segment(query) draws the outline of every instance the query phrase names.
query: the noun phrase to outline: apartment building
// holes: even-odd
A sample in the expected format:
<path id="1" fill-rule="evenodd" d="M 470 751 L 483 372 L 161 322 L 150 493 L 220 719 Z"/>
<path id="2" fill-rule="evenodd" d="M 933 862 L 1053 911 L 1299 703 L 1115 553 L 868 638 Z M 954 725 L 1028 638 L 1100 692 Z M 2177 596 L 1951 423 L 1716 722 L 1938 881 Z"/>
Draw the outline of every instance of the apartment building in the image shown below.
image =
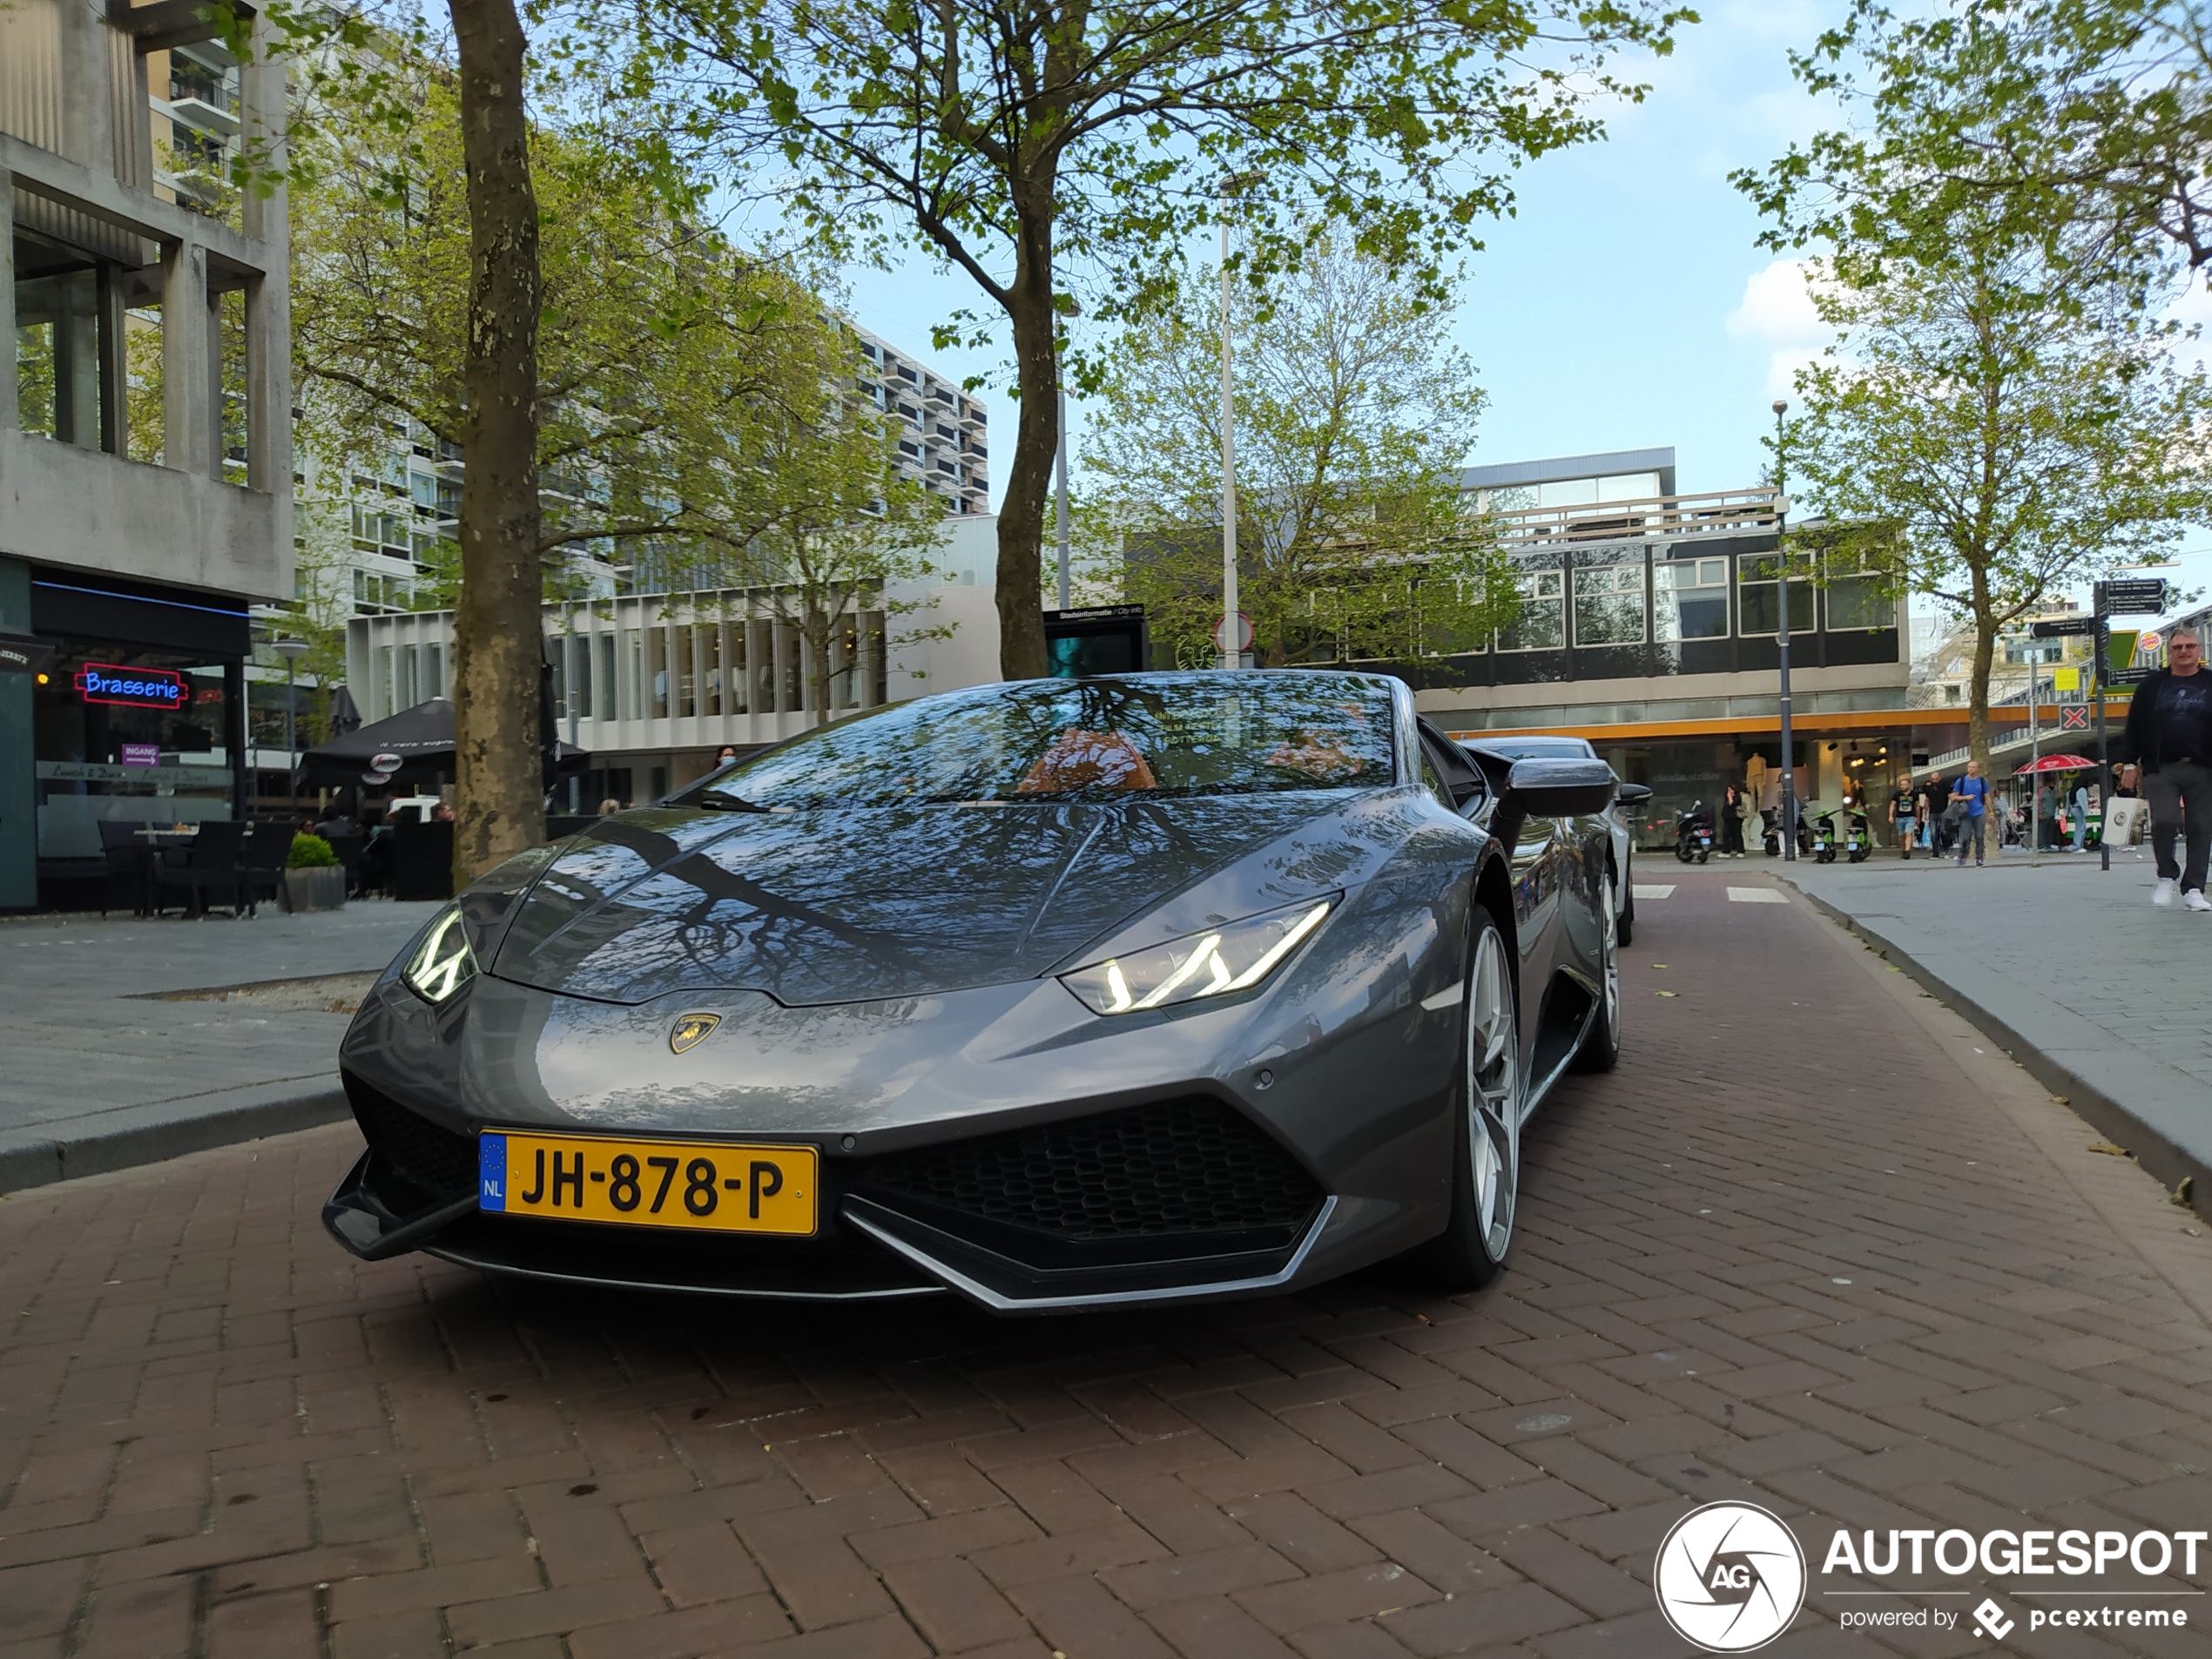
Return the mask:
<path id="1" fill-rule="evenodd" d="M 900 472 L 942 500 L 948 515 L 987 515 L 989 489 L 987 415 L 982 405 L 921 361 L 856 325 L 853 328 L 868 369 L 858 377 L 857 392 L 865 401 L 898 421 L 898 455 Z"/>
<path id="2" fill-rule="evenodd" d="M 43 885 L 99 870 L 102 820 L 200 819 L 243 811 L 252 792 L 246 693 L 253 608 L 288 600 L 293 586 L 287 216 L 284 193 L 237 195 L 220 179 L 222 145 L 281 145 L 285 95 L 280 68 L 232 63 L 193 6 L 94 7 L 81 0 L 10 0 L 0 10 L 0 629 L 19 645 L 0 654 L 0 909 L 35 906 Z"/>

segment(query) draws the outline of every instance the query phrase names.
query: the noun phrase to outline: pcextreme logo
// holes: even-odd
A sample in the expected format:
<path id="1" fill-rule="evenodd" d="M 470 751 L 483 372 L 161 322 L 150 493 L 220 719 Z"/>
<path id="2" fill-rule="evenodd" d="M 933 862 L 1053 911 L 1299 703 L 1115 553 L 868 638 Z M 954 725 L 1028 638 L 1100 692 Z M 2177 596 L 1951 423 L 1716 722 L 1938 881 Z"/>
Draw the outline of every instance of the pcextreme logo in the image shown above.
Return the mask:
<path id="1" fill-rule="evenodd" d="M 1805 1561 L 1794 1535 L 1784 1523 L 1763 1507 L 1725 1501 L 1695 1508 L 1675 1524 L 1661 1544 L 1653 1575 L 1656 1597 L 1662 1614 L 1677 1634 L 1705 1652 L 1744 1653 L 1765 1646 L 1787 1629 L 1803 1606 L 1808 1582 Z"/>

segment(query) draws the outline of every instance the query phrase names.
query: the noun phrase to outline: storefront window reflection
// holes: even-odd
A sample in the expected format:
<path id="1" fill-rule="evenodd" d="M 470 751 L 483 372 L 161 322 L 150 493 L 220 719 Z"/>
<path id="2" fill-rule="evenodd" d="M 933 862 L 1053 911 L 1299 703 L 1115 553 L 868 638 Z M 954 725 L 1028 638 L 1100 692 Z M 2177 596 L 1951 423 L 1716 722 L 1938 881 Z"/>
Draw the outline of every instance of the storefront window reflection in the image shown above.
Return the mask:
<path id="1" fill-rule="evenodd" d="M 1575 640 L 1578 645 L 1641 644 L 1645 638 L 1643 565 L 1640 550 L 1604 563 L 1584 563 L 1588 556 L 1578 554 L 1574 577 Z"/>
<path id="2" fill-rule="evenodd" d="M 1654 621 L 1657 639 L 1667 642 L 1725 637 L 1729 632 L 1726 559 L 1715 557 L 1660 561 L 1654 563 Z"/>
<path id="3" fill-rule="evenodd" d="M 1516 581 L 1521 606 L 1514 623 L 1499 634 L 1498 649 L 1504 651 L 1561 649 L 1565 644 L 1564 573 L 1556 568 L 1544 568 L 1525 563 Z"/>
<path id="4" fill-rule="evenodd" d="M 233 777 L 224 740 L 226 712 L 225 664 L 204 657 L 119 643 L 71 640 L 33 699 L 38 855 L 41 859 L 98 859 L 101 854 L 100 820 L 172 824 L 232 816 Z"/>
<path id="5" fill-rule="evenodd" d="M 1745 637 L 1777 634 L 1779 614 L 1776 593 L 1779 566 L 1777 554 L 1738 556 L 1740 633 Z M 1814 630 L 1815 591 L 1807 565 L 1800 559 L 1793 558 L 1789 582 L 1789 624 L 1791 633 L 1809 633 Z"/>

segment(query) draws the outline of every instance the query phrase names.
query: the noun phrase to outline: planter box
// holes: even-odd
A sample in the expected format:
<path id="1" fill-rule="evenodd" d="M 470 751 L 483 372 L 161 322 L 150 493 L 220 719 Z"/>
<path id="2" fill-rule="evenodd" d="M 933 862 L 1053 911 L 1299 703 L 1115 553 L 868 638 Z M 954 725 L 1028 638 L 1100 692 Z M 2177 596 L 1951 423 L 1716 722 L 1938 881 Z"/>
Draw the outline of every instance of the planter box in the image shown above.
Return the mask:
<path id="1" fill-rule="evenodd" d="M 342 867 L 287 869 L 285 873 L 287 894 L 292 912 L 333 910 L 342 907 L 346 900 L 346 875 Z"/>

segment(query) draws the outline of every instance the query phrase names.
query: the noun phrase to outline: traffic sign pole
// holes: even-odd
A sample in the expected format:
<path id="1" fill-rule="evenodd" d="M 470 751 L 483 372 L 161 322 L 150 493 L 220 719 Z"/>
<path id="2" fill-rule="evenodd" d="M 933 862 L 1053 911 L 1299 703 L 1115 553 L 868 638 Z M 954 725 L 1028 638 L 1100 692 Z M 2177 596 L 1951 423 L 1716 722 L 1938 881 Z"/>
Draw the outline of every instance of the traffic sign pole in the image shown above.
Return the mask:
<path id="1" fill-rule="evenodd" d="M 2104 584 L 2099 584 L 2095 640 L 2095 661 L 2093 682 L 2099 751 L 2101 826 L 2099 845 L 2101 872 L 2110 872 L 2110 853 L 2108 835 L 2112 806 L 2112 770 L 2110 765 L 2105 704 L 2107 633 Z M 2161 593 L 2161 608 L 2163 583 L 2158 583 Z"/>

